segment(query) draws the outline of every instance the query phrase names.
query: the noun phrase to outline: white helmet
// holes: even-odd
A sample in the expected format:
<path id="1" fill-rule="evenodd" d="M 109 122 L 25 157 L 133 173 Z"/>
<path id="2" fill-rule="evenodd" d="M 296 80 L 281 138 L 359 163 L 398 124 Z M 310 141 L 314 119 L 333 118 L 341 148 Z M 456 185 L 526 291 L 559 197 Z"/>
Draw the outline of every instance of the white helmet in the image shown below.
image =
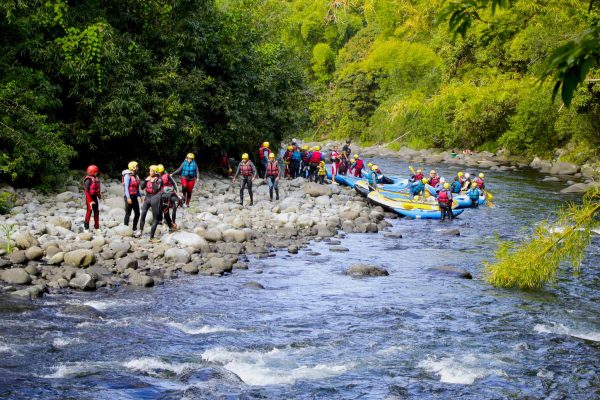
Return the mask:
<path id="1" fill-rule="evenodd" d="M 442 183 L 442 184 L 446 182 L 444 181 L 446 181 L 444 177 L 441 177 L 440 179 L 440 183 Z"/>
<path id="2" fill-rule="evenodd" d="M 465 173 L 465 177 L 467 180 L 470 176 L 470 173 L 466 172 L 468 173 Z"/>
<path id="3" fill-rule="evenodd" d="M 292 144 L 296 144 L 297 142 L 298 141 L 294 138 L 293 140 L 292 138 Z"/>

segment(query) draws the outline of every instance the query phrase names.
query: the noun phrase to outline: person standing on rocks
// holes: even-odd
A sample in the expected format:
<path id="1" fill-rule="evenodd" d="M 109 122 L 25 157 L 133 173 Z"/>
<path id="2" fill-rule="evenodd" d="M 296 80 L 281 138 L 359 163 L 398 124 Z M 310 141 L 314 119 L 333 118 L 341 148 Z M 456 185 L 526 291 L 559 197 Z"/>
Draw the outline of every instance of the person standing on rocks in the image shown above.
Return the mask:
<path id="1" fill-rule="evenodd" d="M 140 231 L 137 231 L 140 214 L 140 208 L 138 200 L 141 180 L 137 174 L 138 168 L 138 164 L 135 160 L 128 163 L 128 169 L 122 171 L 122 180 L 124 193 L 125 207 L 124 225 L 128 226 L 130 217 L 132 211 L 134 212 L 133 225 L 134 236 L 138 236 Z"/>
<path id="2" fill-rule="evenodd" d="M 340 165 L 341 160 L 340 159 L 340 155 L 338 151 L 338 146 L 334 144 L 333 150 L 330 156 L 331 161 L 332 165 L 332 174 L 331 172 L 332 178 L 332 182 L 333 184 L 337 184 L 335 178 L 338 173 Z"/>
<path id="3" fill-rule="evenodd" d="M 324 184 L 327 170 L 326 172 L 325 162 L 323 161 L 322 160 L 319 164 L 317 173 L 318 177 L 318 181 L 320 184 Z"/>
<path id="4" fill-rule="evenodd" d="M 279 200 L 279 193 L 278 184 L 280 177 L 280 169 L 278 163 L 275 158 L 275 154 L 272 153 L 268 156 L 269 160 L 267 164 L 267 168 L 265 180 L 268 184 L 269 189 L 270 201 L 273 201 L 273 191 L 275 191 L 276 196 L 276 200 Z"/>
<path id="5" fill-rule="evenodd" d="M 321 147 L 317 145 L 318 146 L 315 146 L 314 150 L 311 154 L 309 160 L 310 164 L 309 179 L 311 181 L 317 181 L 317 171 L 319 164 L 323 159 L 323 157 L 321 151 L 320 152 Z"/>
<path id="6" fill-rule="evenodd" d="M 343 145 L 342 151 L 346 153 L 346 155 L 350 155 L 351 153 L 351 149 L 350 144 L 351 146 L 351 140 L 349 139 L 347 139 L 344 146 Z"/>
<path id="7" fill-rule="evenodd" d="M 304 145 L 302 149 L 301 158 L 301 163 L 300 174 L 303 178 L 307 178 L 307 176 L 309 165 L 309 156 L 310 154 L 308 145 Z"/>
<path id="8" fill-rule="evenodd" d="M 99 170 L 96 165 L 89 165 L 86 170 L 87 174 L 83 181 L 85 200 L 86 198 L 86 210 L 87 208 L 84 224 L 84 228 L 89 231 L 90 219 L 93 211 L 94 217 L 94 229 L 99 229 L 99 202 L 102 198 L 100 180 L 97 176 Z"/>
<path id="9" fill-rule="evenodd" d="M 291 169 L 291 162 L 294 146 L 290 145 L 289 145 L 286 151 L 283 156 L 283 159 L 285 164 L 284 177 L 290 177 L 292 176 Z M 271 161 L 271 155 L 270 153 L 267 164 L 267 170 L 269 165 Z M 265 176 L 265 177 L 265 179 L 268 175 L 268 170 Z"/>
<path id="10" fill-rule="evenodd" d="M 159 242 L 159 240 L 154 238 L 155 233 L 158 226 L 164 218 L 168 226 L 170 231 L 176 230 L 177 226 L 175 222 L 171 220 L 169 213 L 169 209 L 175 206 L 179 202 L 179 198 L 171 186 L 164 188 L 162 192 L 158 193 L 152 197 L 151 204 L 153 219 L 150 235 L 150 242 Z"/>
<path id="11" fill-rule="evenodd" d="M 172 176 L 181 175 L 182 194 L 185 200 L 185 204 L 184 207 L 189 207 L 191 197 L 195 184 L 199 182 L 199 169 L 197 164 L 195 160 L 195 155 L 192 153 L 188 153 L 185 159 L 177 170 L 172 173 Z"/>
<path id="12" fill-rule="evenodd" d="M 296 178 L 300 176 L 300 167 L 302 159 L 302 154 L 301 150 L 298 146 L 294 146 L 293 152 L 291 158 L 291 177 L 292 179 Z"/>
<path id="13" fill-rule="evenodd" d="M 167 173 L 163 165 L 159 164 L 157 167 L 157 171 L 159 175 L 162 182 L 163 191 L 168 187 L 173 188 L 173 191 L 179 199 L 178 193 L 177 195 L 178 190 L 177 185 L 175 181 L 170 174 Z M 172 207 L 172 222 L 176 222 L 177 209 L 179 204 L 183 204 L 182 201 L 177 201 Z"/>
<path id="14" fill-rule="evenodd" d="M 162 186 L 162 181 L 158 174 L 156 165 L 151 165 L 149 168 L 149 176 L 142 182 L 141 186 L 142 190 L 145 190 L 146 194 L 144 198 L 141 215 L 140 226 L 140 233 L 143 233 L 145 222 L 146 216 L 148 211 L 151 207 L 151 202 L 152 198 L 161 192 Z"/>
<path id="15" fill-rule="evenodd" d="M 247 152 L 242 155 L 242 160 L 239 164 L 235 174 L 232 180 L 232 183 L 235 184 L 236 178 L 241 175 L 242 177 L 240 184 L 240 205 L 243 205 L 243 196 L 244 188 L 247 187 L 250 199 L 250 205 L 253 206 L 253 200 L 252 183 L 255 179 L 257 175 L 257 171 L 255 165 L 250 161 Z M 265 175 L 266 173 L 266 165 L 265 167 Z M 269 156 L 267 154 L 267 159 Z"/>
<path id="16" fill-rule="evenodd" d="M 354 176 L 357 177 L 361 177 L 362 173 L 362 171 L 364 168 L 364 163 L 362 159 L 361 160 L 358 154 L 355 154 L 353 158 L 354 158 Z"/>
<path id="17" fill-rule="evenodd" d="M 340 157 L 340 162 L 339 171 L 338 171 L 340 175 L 346 176 L 350 166 L 351 165 L 348 159 L 348 154 L 344 151 L 342 151 Z"/>
<path id="18" fill-rule="evenodd" d="M 272 152 L 269 147 L 270 147 L 270 143 L 265 141 L 265 143 L 264 141 L 259 149 L 259 158 L 261 171 L 260 172 L 261 177 L 266 177 L 266 166 L 268 161 L 268 157 Z"/>

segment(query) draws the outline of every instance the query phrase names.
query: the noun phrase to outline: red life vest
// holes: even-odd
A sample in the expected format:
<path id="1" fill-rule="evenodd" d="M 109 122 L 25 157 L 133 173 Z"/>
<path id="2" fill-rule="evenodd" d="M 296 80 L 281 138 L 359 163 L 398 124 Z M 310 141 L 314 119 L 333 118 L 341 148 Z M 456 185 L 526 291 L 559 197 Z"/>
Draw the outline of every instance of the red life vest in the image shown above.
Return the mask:
<path id="1" fill-rule="evenodd" d="M 149 180 L 151 181 L 147 181 L 145 189 L 147 195 L 152 195 L 158 192 L 158 188 L 156 185 L 156 180 Z"/>
<path id="2" fill-rule="evenodd" d="M 435 177 L 433 178 L 429 178 L 429 185 L 434 187 L 439 183 L 440 179 L 439 177 Z"/>
<path id="3" fill-rule="evenodd" d="M 477 179 L 476 177 L 476 182 L 478 186 L 479 189 L 483 189 L 484 184 L 484 180 L 483 179 L 478 177 Z"/>
<path id="4" fill-rule="evenodd" d="M 305 163 L 309 162 L 308 161 L 308 151 L 303 151 L 301 157 L 302 157 L 302 161 Z"/>
<path id="5" fill-rule="evenodd" d="M 259 150 L 259 158 L 262 162 L 263 161 L 267 158 L 269 157 L 267 156 L 273 152 L 268 148 L 263 146 L 261 146 Z M 266 157 L 265 156 L 265 150 L 269 152 L 268 153 Z"/>
<path id="6" fill-rule="evenodd" d="M 169 177 L 168 173 L 163 173 L 161 176 L 162 181 L 163 183 L 163 187 L 172 187 L 173 185 L 170 180 Z"/>
<path id="7" fill-rule="evenodd" d="M 140 178 L 136 175 L 132 173 L 129 174 L 130 180 L 128 190 L 130 196 L 133 195 L 137 196 L 139 193 Z M 122 183 L 124 183 L 124 177 L 126 176 L 122 176 Z"/>
<path id="8" fill-rule="evenodd" d="M 290 160 L 292 155 L 292 151 L 287 150 L 284 155 L 283 158 L 285 161 L 289 161 Z"/>
<path id="9" fill-rule="evenodd" d="M 240 172 L 242 176 L 247 177 L 252 176 L 252 168 L 249 162 L 244 163 L 243 161 L 240 165 Z"/>
<path id="10" fill-rule="evenodd" d="M 91 195 L 98 195 L 101 193 L 101 189 L 100 180 L 98 177 L 94 176 L 87 175 L 84 179 L 84 188 L 85 186 L 85 180 L 90 179 L 91 183 L 90 185 L 89 192 L 87 192 Z"/>
<path id="11" fill-rule="evenodd" d="M 417 181 L 421 181 L 423 178 L 423 176 L 420 172 L 419 174 L 415 174 L 414 176 L 414 180 Z"/>
<path id="12" fill-rule="evenodd" d="M 311 153 L 310 162 L 313 163 L 318 163 L 321 161 L 322 157 L 322 155 L 320 151 L 313 151 L 312 155 Z"/>
<path id="13" fill-rule="evenodd" d="M 267 176 L 275 176 L 275 177 L 279 176 L 279 168 L 277 162 L 273 162 L 269 161 L 267 165 Z"/>
<path id="14" fill-rule="evenodd" d="M 335 151 L 334 150 L 331 154 L 331 159 L 334 163 L 338 163 L 340 162 L 339 153 Z"/>
<path id="15" fill-rule="evenodd" d="M 361 171 L 364 167 L 364 163 L 363 160 L 359 159 L 355 160 L 355 170 Z"/>
<path id="16" fill-rule="evenodd" d="M 446 189 L 442 190 L 438 193 L 438 202 L 441 203 L 447 204 L 449 201 L 449 195 L 448 190 L 444 190 Z"/>

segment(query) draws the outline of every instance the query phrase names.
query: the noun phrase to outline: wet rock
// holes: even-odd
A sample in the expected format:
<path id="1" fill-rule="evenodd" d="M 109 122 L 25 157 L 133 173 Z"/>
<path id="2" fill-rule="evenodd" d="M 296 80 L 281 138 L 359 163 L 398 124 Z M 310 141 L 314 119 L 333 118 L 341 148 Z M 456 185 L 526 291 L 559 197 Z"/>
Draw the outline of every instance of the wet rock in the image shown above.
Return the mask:
<path id="1" fill-rule="evenodd" d="M 11 296 L 13 296 L 33 299 L 38 298 L 42 296 L 44 292 L 44 288 L 43 287 L 39 285 L 35 285 L 24 289 L 11 292 Z"/>
<path id="2" fill-rule="evenodd" d="M 96 290 L 96 278 L 93 274 L 81 273 L 69 281 L 69 287 L 79 290 Z"/>
<path id="3" fill-rule="evenodd" d="M 304 185 L 304 192 L 312 197 L 327 196 L 331 196 L 333 192 L 332 191 L 331 187 L 328 186 L 330 185 L 323 185 L 311 182 L 308 183 Z"/>
<path id="4" fill-rule="evenodd" d="M 36 276 L 40 275 L 40 271 L 37 265 L 27 265 L 29 266 L 25 267 L 25 271 L 30 275 L 32 276 Z"/>
<path id="5" fill-rule="evenodd" d="M 460 235 L 460 231 L 457 229 L 445 229 L 447 230 L 443 230 L 442 232 L 444 235 L 453 236 L 458 236 Z"/>
<path id="6" fill-rule="evenodd" d="M 13 241 L 14 241 L 16 246 L 21 249 L 27 249 L 30 247 L 35 246 L 39 246 L 39 244 L 38 240 L 29 233 L 27 232 L 17 232 L 13 237 Z"/>
<path id="7" fill-rule="evenodd" d="M 550 173 L 554 175 L 571 175 L 575 174 L 580 171 L 579 170 L 579 166 L 566 162 L 561 162 L 559 161 L 552 164 L 552 169 L 551 167 Z"/>
<path id="8" fill-rule="evenodd" d="M 334 252 L 347 252 L 350 250 L 347 248 L 342 246 L 336 245 L 329 247 L 329 251 Z"/>
<path id="9" fill-rule="evenodd" d="M 234 260 L 228 258 L 222 257 L 213 257 L 204 265 L 203 269 L 207 269 L 211 271 L 212 274 L 217 274 L 221 275 L 226 272 L 231 273 L 234 262 Z"/>
<path id="10" fill-rule="evenodd" d="M 187 264 L 182 267 L 182 271 L 185 273 L 190 274 L 198 274 L 199 270 L 198 266 L 194 264 Z"/>
<path id="11" fill-rule="evenodd" d="M 9 259 L 12 264 L 25 264 L 27 261 L 27 257 L 25 253 L 25 251 L 20 250 L 16 250 L 9 254 Z"/>
<path id="12" fill-rule="evenodd" d="M 132 257 L 125 257 L 120 259 L 116 261 L 116 266 L 119 271 L 123 271 L 127 269 L 137 269 L 138 267 L 138 260 Z"/>
<path id="13" fill-rule="evenodd" d="M 243 286 L 247 288 L 254 289 L 264 290 L 265 288 L 263 285 L 255 281 L 248 281 L 250 282 L 246 282 Z"/>
<path id="14" fill-rule="evenodd" d="M 466 279 L 472 279 L 472 274 L 464 269 L 452 266 L 437 266 L 439 267 L 434 267 L 427 269 L 435 274 L 439 274 L 446 275 Z"/>
<path id="15" fill-rule="evenodd" d="M 150 287 L 154 286 L 154 279 L 151 277 L 137 272 L 133 272 L 135 273 L 130 274 L 128 281 L 131 285 L 142 287 Z"/>
<path id="16" fill-rule="evenodd" d="M 43 251 L 40 247 L 36 246 L 32 246 L 25 251 L 26 258 L 29 260 L 38 260 L 42 258 L 43 256 Z"/>
<path id="17" fill-rule="evenodd" d="M 589 187 L 590 186 L 584 183 L 575 183 L 561 190 L 560 193 L 585 193 L 588 189 Z"/>
<path id="18" fill-rule="evenodd" d="M 28 284 L 31 282 L 31 278 L 28 272 L 23 268 L 14 268 L 10 269 L 3 270 L 0 274 L 0 278 L 4 281 L 11 284 L 17 284 L 19 285 Z"/>
<path id="19" fill-rule="evenodd" d="M 54 216 L 49 219 L 49 223 L 57 227 L 59 226 L 65 229 L 71 230 L 72 226 L 72 224 L 71 220 L 65 217 L 61 216 Z"/>
<path id="20" fill-rule="evenodd" d="M 366 232 L 371 233 L 377 233 L 379 229 L 378 228 L 377 224 L 373 222 L 372 222 L 366 225 Z"/>
<path id="21" fill-rule="evenodd" d="M 549 182 L 557 182 L 561 180 L 557 177 L 553 176 L 548 176 L 544 178 L 541 180 L 545 182 L 551 181 Z"/>
<path id="22" fill-rule="evenodd" d="M 293 254 L 297 254 L 299 250 L 298 246 L 296 245 L 289 245 L 287 249 L 288 253 Z"/>
<path id="23" fill-rule="evenodd" d="M 47 264 L 52 265 L 57 265 L 61 264 L 64 260 L 64 256 L 65 252 L 61 252 L 59 251 L 51 256 L 47 261 Z"/>
<path id="24" fill-rule="evenodd" d="M 190 254 L 185 250 L 178 248 L 170 248 L 165 252 L 164 257 L 166 261 L 170 261 L 171 262 L 184 264 L 189 262 L 190 260 Z"/>
<path id="25" fill-rule="evenodd" d="M 387 270 L 381 267 L 364 264 L 355 264 L 346 270 L 345 274 L 351 276 L 357 277 L 358 276 L 388 276 L 389 274 Z"/>
<path id="26" fill-rule="evenodd" d="M 401 233 L 399 232 L 385 232 L 384 235 L 384 237 L 390 238 L 394 238 L 398 239 L 403 237 Z"/>
<path id="27" fill-rule="evenodd" d="M 86 267 L 93 263 L 95 260 L 94 254 L 92 250 L 84 249 L 77 250 L 71 251 L 64 254 L 64 262 L 69 265 L 76 267 Z"/>
<path id="28" fill-rule="evenodd" d="M 200 251 L 208 248 L 208 244 L 206 240 L 198 234 L 189 232 L 176 232 L 165 236 L 163 239 L 164 243 L 172 245 L 178 244 L 182 246 L 192 248 L 196 251 Z"/>

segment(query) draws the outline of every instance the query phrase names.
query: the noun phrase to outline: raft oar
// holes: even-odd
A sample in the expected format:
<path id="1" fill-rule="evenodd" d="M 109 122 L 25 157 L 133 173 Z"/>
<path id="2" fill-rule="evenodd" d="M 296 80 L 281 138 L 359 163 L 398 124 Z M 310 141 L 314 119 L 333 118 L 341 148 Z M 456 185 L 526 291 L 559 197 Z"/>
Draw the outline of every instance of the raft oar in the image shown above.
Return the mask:
<path id="1" fill-rule="evenodd" d="M 413 167 L 411 166 L 409 166 L 409 170 L 414 174 L 412 175 L 416 175 L 416 173 Z"/>

